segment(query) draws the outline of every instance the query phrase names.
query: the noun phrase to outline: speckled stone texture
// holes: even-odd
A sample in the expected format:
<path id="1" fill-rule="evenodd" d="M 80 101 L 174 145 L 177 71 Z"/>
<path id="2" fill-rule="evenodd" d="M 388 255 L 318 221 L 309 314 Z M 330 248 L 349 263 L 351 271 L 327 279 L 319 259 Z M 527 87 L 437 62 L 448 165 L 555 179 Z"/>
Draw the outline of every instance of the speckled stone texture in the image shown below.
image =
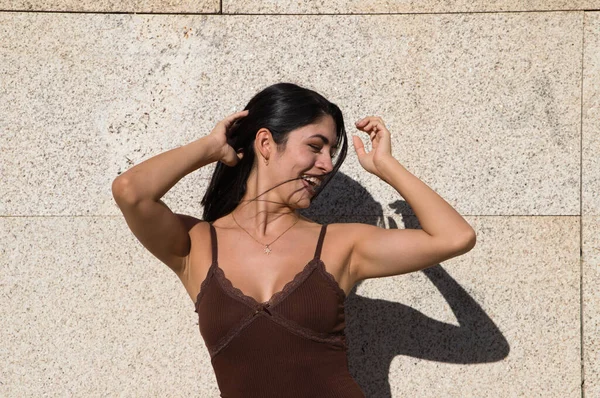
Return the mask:
<path id="1" fill-rule="evenodd" d="M 451 1 L 443 0 L 427 1 L 405 0 L 348 0 L 326 1 L 304 1 L 252 0 L 244 1 L 234 0 L 223 0 L 223 13 L 343 13 L 432 13 L 469 12 L 534 11 L 583 10 L 600 9 L 600 0 L 505 0 L 483 1 L 455 0 Z"/>
<path id="2" fill-rule="evenodd" d="M 133 164 L 209 133 L 217 121 L 244 106 L 256 92 L 274 82 L 289 81 L 317 89 L 344 110 L 348 135 L 359 133 L 352 122 L 367 115 L 381 115 L 393 136 L 393 152 L 403 165 L 443 196 L 463 214 L 510 215 L 575 215 L 579 213 L 579 165 L 581 81 L 582 12 L 393 16 L 171 16 L 59 14 L 0 14 L 2 32 L 0 72 L 4 77 L 0 105 L 0 142 L 2 163 L 6 165 L 0 184 L 0 214 L 17 215 L 115 214 L 117 210 L 110 194 L 110 181 Z M 396 191 L 362 169 L 352 150 L 341 170 L 370 192 L 386 213 L 395 213 L 390 206 L 399 199 Z M 212 167 L 188 175 L 165 198 L 179 210 L 196 213 Z M 343 214 L 371 214 L 349 206 L 338 210 Z"/>
<path id="3" fill-rule="evenodd" d="M 584 372 L 584 381 L 585 397 L 600 397 L 600 292 L 599 288 L 600 284 L 600 216 L 583 216 L 582 220 L 583 288 L 583 303 L 582 310 L 583 314 Z"/>
<path id="4" fill-rule="evenodd" d="M 599 291 L 600 281 L 600 163 L 599 155 L 600 151 L 600 12 L 585 13 L 585 38 L 584 65 L 582 147 L 582 231 L 583 303 L 582 307 L 583 319 L 583 335 L 584 351 L 583 360 L 585 385 L 584 383 L 585 397 L 600 397 L 600 295 Z"/>
<path id="5" fill-rule="evenodd" d="M 584 71 L 582 129 L 582 209 L 583 215 L 600 215 L 600 96 L 600 12 L 585 13 L 585 34 Z"/>
<path id="6" fill-rule="evenodd" d="M 600 315 L 598 241 L 597 157 L 598 115 L 598 13 L 565 12 L 429 15 L 235 15 L 221 16 L 30 13 L 0 13 L 0 257 L 0 364 L 0 397 L 41 396 L 217 396 L 218 392 L 208 354 L 201 339 L 192 302 L 174 273 L 152 256 L 131 234 L 110 193 L 112 179 L 134 164 L 208 134 L 218 120 L 239 109 L 259 90 L 275 82 L 290 81 L 315 89 L 343 108 L 348 135 L 357 133 L 352 122 L 367 115 L 381 115 L 393 135 L 393 152 L 403 165 L 455 207 L 477 231 L 477 245 L 471 252 L 422 272 L 366 281 L 356 286 L 347 303 L 351 371 L 370 397 L 581 397 L 581 311 L 584 316 L 584 363 L 586 398 L 600 394 Z M 341 172 L 307 213 L 319 222 L 365 222 L 389 228 L 418 228 L 410 208 L 396 191 L 361 169 L 351 148 Z M 200 202 L 212 170 L 212 165 L 185 177 L 163 199 L 175 212 L 201 216 Z M 580 276 L 580 248 L 583 253 L 583 272 Z"/>
<path id="7" fill-rule="evenodd" d="M 0 0 L 0 10 L 36 11 L 71 11 L 116 12 L 196 13 L 219 12 L 221 2 L 224 13 L 281 13 L 285 14 L 310 13 L 421 13 L 474 12 L 533 11 L 580 10 L 600 9 L 600 0 L 528 0 L 524 1 L 510 0 L 482 1 L 426 1 L 404 0 L 397 1 L 381 0 L 293 1 L 269 0 L 251 0 L 247 1 L 231 0 L 175 1 L 140 0 L 136 1 L 110 1 L 18 0 Z"/>
<path id="8" fill-rule="evenodd" d="M 126 0 L 122 1 L 114 0 L 105 0 L 97 1 L 87 0 L 81 1 L 67 0 L 0 0 L 0 10 L 35 11 L 102 12 L 126 12 L 149 13 L 216 13 L 220 12 L 220 0 Z"/>
<path id="9" fill-rule="evenodd" d="M 0 350 L 1 375 L 0 397 L 64 396 L 77 397 L 123 396 L 128 397 L 216 397 L 218 393 L 208 354 L 200 336 L 193 303 L 175 274 L 155 258 L 135 239 L 121 217 L 2 217 L 0 221 L 0 245 L 2 252 L 0 259 L 0 291 L 2 296 L 0 338 L 2 342 Z"/>

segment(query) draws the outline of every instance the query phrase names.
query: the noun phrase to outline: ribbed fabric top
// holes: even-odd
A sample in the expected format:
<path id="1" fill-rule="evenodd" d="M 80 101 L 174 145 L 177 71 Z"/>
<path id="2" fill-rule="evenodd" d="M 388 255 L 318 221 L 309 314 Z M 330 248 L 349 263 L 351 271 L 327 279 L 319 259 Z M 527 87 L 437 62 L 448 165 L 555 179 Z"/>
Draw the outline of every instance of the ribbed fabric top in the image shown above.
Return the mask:
<path id="1" fill-rule="evenodd" d="M 364 393 L 348 371 L 344 303 L 346 296 L 333 276 L 326 270 L 320 256 L 327 225 L 322 226 L 314 256 L 294 278 L 266 302 L 260 303 L 234 286 L 218 265 L 217 237 L 215 228 L 210 224 L 212 251 L 212 262 L 196 300 L 195 309 L 199 317 L 199 329 L 210 354 L 221 396 L 228 398 L 268 398 L 272 397 L 303 398 L 311 397 L 328 398 L 365 398 Z"/>

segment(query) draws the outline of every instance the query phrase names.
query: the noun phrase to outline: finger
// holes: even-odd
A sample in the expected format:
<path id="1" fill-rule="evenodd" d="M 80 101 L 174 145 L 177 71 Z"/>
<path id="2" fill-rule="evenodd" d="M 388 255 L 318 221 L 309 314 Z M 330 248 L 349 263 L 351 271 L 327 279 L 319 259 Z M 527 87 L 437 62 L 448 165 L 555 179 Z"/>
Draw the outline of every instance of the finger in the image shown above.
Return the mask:
<path id="1" fill-rule="evenodd" d="M 244 111 L 237 112 L 230 115 L 226 117 L 226 118 L 222 121 L 228 126 L 232 123 L 237 119 L 248 115 L 249 110 L 242 110 Z"/>
<path id="2" fill-rule="evenodd" d="M 358 127 L 362 125 L 366 122 L 367 118 L 362 118 L 355 122 L 355 125 Z"/>
<path id="3" fill-rule="evenodd" d="M 248 114 L 249 110 L 246 109 L 246 110 L 239 111 L 234 113 L 230 115 L 229 114 L 229 118 L 236 118 L 244 116 Z"/>
<path id="4" fill-rule="evenodd" d="M 356 127 L 364 131 L 368 131 L 373 129 L 373 126 L 377 126 L 379 130 L 380 129 L 386 129 L 386 127 L 383 121 L 380 117 L 373 116 L 369 116 L 362 119 L 356 122 Z"/>
<path id="5" fill-rule="evenodd" d="M 358 156 L 360 157 L 366 154 L 363 141 L 357 136 L 353 135 L 352 137 L 353 145 Z"/>
<path id="6" fill-rule="evenodd" d="M 374 132 L 373 129 L 377 126 L 377 122 L 373 120 L 369 120 L 369 122 L 363 127 L 363 131 L 364 131 L 370 134 Z"/>
<path id="7" fill-rule="evenodd" d="M 366 124 L 371 120 L 371 117 L 369 116 L 366 117 L 361 119 L 355 123 L 356 127 L 360 129 L 363 129 Z"/>

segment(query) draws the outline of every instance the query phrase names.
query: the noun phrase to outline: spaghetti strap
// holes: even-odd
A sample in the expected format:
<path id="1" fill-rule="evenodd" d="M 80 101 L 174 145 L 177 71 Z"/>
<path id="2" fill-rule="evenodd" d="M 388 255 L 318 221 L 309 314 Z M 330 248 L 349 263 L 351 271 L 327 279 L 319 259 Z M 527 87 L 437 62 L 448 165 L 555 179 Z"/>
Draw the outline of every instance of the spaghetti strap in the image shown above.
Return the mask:
<path id="1" fill-rule="evenodd" d="M 314 258 L 316 259 L 320 259 L 320 256 L 323 242 L 326 230 L 327 224 L 322 225 L 322 226 L 317 245 Z"/>
<path id="2" fill-rule="evenodd" d="M 211 236 L 212 257 L 212 265 L 215 265 L 217 262 L 217 257 L 218 253 L 217 249 L 217 238 L 216 231 L 212 223 L 209 223 Z"/>

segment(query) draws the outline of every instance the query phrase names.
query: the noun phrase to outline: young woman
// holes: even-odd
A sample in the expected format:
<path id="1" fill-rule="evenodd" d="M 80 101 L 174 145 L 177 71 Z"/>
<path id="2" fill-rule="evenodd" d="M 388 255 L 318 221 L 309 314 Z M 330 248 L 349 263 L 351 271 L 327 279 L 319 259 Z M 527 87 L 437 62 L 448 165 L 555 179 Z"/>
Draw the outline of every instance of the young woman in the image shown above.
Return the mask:
<path id="1" fill-rule="evenodd" d="M 113 181 L 113 194 L 131 230 L 144 246 L 177 274 L 195 305 L 201 334 L 209 351 L 222 397 L 299 397 L 342 398 L 364 397 L 363 392 L 348 372 L 344 328 L 344 300 L 357 281 L 417 271 L 465 253 L 475 246 L 475 231 L 453 208 L 425 184 L 409 172 L 391 155 L 391 136 L 381 117 L 369 116 L 356 122 L 356 128 L 368 135 L 373 148 L 367 153 L 361 138 L 354 136 L 353 143 L 361 167 L 395 188 L 414 210 L 423 230 L 388 230 L 365 224 L 351 223 L 320 225 L 298 214 L 298 209 L 307 208 L 339 168 L 346 155 L 347 144 L 343 118 L 339 108 L 314 91 L 289 83 L 280 83 L 268 87 L 254 96 L 243 111 L 234 113 L 218 123 L 211 133 L 191 143 L 155 156 L 131 168 Z M 203 201 L 204 211 L 202 219 L 174 213 L 159 199 L 184 176 L 212 162 L 218 162 Z"/>

